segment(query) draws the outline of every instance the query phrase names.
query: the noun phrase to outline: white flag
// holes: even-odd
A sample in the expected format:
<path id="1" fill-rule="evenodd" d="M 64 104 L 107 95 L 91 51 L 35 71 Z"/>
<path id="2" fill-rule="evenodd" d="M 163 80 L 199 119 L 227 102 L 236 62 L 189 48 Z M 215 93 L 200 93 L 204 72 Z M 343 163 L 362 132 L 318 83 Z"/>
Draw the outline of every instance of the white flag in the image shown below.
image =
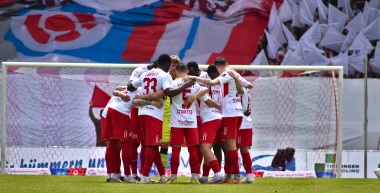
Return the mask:
<path id="1" fill-rule="evenodd" d="M 302 60 L 302 57 L 299 56 L 295 53 L 289 50 L 288 50 L 284 57 L 283 62 L 282 60 L 281 65 L 300 65 Z"/>
<path id="2" fill-rule="evenodd" d="M 322 36 L 324 36 L 328 30 L 330 28 L 334 28 L 338 30 L 339 32 L 338 25 L 337 23 L 332 23 L 330 24 L 320 24 L 320 28 Z"/>
<path id="3" fill-rule="evenodd" d="M 345 27 L 348 31 L 353 31 L 351 30 L 359 32 L 363 30 L 365 27 L 366 26 L 364 18 L 362 12 L 359 12 L 358 15 L 351 20 Z"/>
<path id="4" fill-rule="evenodd" d="M 319 22 L 317 21 L 304 33 L 300 39 L 303 40 L 311 40 L 313 43 L 318 44 L 322 38 L 321 33 Z"/>
<path id="5" fill-rule="evenodd" d="M 315 10 L 312 12 L 311 13 L 311 8 L 309 7 L 309 3 L 307 3 L 312 1 L 307 0 L 303 0 L 300 5 L 300 16 L 301 16 L 300 20 L 302 24 L 310 26 L 313 25 L 314 21 L 314 16 L 313 14 Z"/>
<path id="6" fill-rule="evenodd" d="M 380 1 L 378 0 L 371 0 L 370 2 L 369 0 L 369 5 L 370 5 L 375 8 L 380 9 Z"/>
<path id="7" fill-rule="evenodd" d="M 262 49 L 259 54 L 258 53 L 254 60 L 251 64 L 252 65 L 269 65 L 269 63 L 265 54 L 264 49 Z"/>
<path id="8" fill-rule="evenodd" d="M 264 49 L 262 49 L 259 54 L 257 54 L 254 60 L 251 64 L 252 65 L 269 65 L 269 63 L 266 56 Z M 262 71 L 261 71 L 254 70 L 250 72 L 255 76 L 263 76 L 265 75 L 260 75 L 264 72 Z M 268 72 L 265 71 L 267 74 Z M 268 73 L 270 73 L 271 75 L 271 72 Z"/>
<path id="9" fill-rule="evenodd" d="M 348 18 L 348 16 L 344 13 L 339 10 L 332 5 L 330 3 L 329 7 L 328 18 L 328 23 L 338 23 L 338 29 L 341 31 L 343 31 L 343 29 Z"/>
<path id="10" fill-rule="evenodd" d="M 301 22 L 300 8 L 298 4 L 294 3 L 293 8 L 293 13 L 292 26 L 295 27 L 303 27 L 303 24 Z"/>
<path id="11" fill-rule="evenodd" d="M 331 62 L 315 48 L 309 52 L 309 54 L 304 57 L 302 63 L 301 61 L 301 65 L 306 65 L 323 66 L 327 65 Z"/>
<path id="12" fill-rule="evenodd" d="M 380 58 L 380 41 L 377 41 L 375 52 L 374 54 L 374 58 Z"/>
<path id="13" fill-rule="evenodd" d="M 299 42 L 295 40 L 288 40 L 288 49 L 292 51 L 295 51 L 297 48 L 299 44 Z"/>
<path id="14" fill-rule="evenodd" d="M 326 47 L 337 52 L 339 52 L 344 41 L 346 37 L 340 32 L 337 29 L 333 28 L 329 28 L 329 29 L 324 36 L 319 45 L 320 46 Z"/>
<path id="15" fill-rule="evenodd" d="M 362 32 L 368 40 L 373 41 L 371 40 L 376 40 L 380 39 L 380 18 L 377 18 L 366 27 L 362 30 Z"/>
<path id="16" fill-rule="evenodd" d="M 350 4 L 351 0 L 344 0 L 343 4 L 344 4 L 342 8 L 343 13 L 345 13 L 348 17 L 348 19 L 351 19 L 355 17 L 354 13 L 353 12 Z"/>
<path id="17" fill-rule="evenodd" d="M 369 66 L 370 64 L 371 70 L 371 71 L 376 73 L 380 74 L 380 58 L 375 58 L 377 57 L 370 59 Z"/>
<path id="18" fill-rule="evenodd" d="M 367 22 L 364 24 L 368 25 L 376 19 L 379 15 L 377 8 L 376 8 L 372 6 L 366 1 L 363 11 L 363 14 L 364 20 Z"/>
<path id="19" fill-rule="evenodd" d="M 328 8 L 323 4 L 322 0 L 317 0 L 318 12 L 319 17 L 319 21 L 322 23 L 326 23 L 328 22 L 327 17 L 328 12 Z"/>
<path id="20" fill-rule="evenodd" d="M 289 41 L 294 41 L 296 40 L 294 36 L 289 30 L 283 23 L 281 23 L 283 31 L 288 42 L 289 45 Z"/>
<path id="21" fill-rule="evenodd" d="M 349 65 L 348 71 L 349 69 L 349 74 L 350 74 L 354 75 L 356 70 L 357 71 L 363 73 L 365 73 L 365 66 L 367 59 L 367 53 L 365 49 L 361 49 L 363 50 L 357 54 L 356 54 L 349 56 L 348 55 Z"/>
<path id="22" fill-rule="evenodd" d="M 287 43 L 287 41 L 283 32 L 281 25 L 282 22 L 280 21 L 278 17 L 276 7 L 274 2 L 272 5 L 269 21 L 268 24 L 268 30 L 271 35 L 281 44 L 283 44 Z"/>
<path id="23" fill-rule="evenodd" d="M 346 37 L 346 38 L 343 43 L 340 51 L 343 52 L 347 51 L 348 49 L 351 45 L 358 34 L 358 32 L 354 31 L 349 31 Z"/>
<path id="24" fill-rule="evenodd" d="M 291 9 L 289 2 L 288 4 L 288 0 L 284 0 L 284 1 L 280 7 L 278 11 L 278 16 L 281 22 L 285 22 L 291 20 L 292 20 L 293 14 L 292 7 Z"/>
<path id="25" fill-rule="evenodd" d="M 348 75 L 348 52 L 344 52 L 337 56 L 330 58 L 329 59 L 332 65 L 335 66 L 343 66 L 344 68 L 344 74 L 347 75 Z"/>
<path id="26" fill-rule="evenodd" d="M 281 47 L 281 44 L 275 39 L 274 38 L 274 37 L 265 30 L 265 32 L 267 39 L 268 42 L 267 47 L 268 57 L 271 59 L 276 59 L 277 50 Z"/>
<path id="27" fill-rule="evenodd" d="M 360 51 L 363 47 L 365 48 L 367 53 L 370 53 L 373 49 L 373 47 L 366 37 L 360 32 L 357 37 L 356 37 L 351 45 L 348 49 L 349 50 Z"/>
<path id="28" fill-rule="evenodd" d="M 342 8 L 344 5 L 344 0 L 338 0 L 337 2 L 337 6 L 338 8 Z"/>
<path id="29" fill-rule="evenodd" d="M 308 55 L 309 55 L 309 53 L 313 51 L 316 52 L 320 53 L 320 54 L 324 53 L 324 51 L 317 48 L 315 44 L 312 41 L 308 40 L 300 40 L 297 45 L 297 46 L 294 51 L 297 55 L 303 58 Z"/>

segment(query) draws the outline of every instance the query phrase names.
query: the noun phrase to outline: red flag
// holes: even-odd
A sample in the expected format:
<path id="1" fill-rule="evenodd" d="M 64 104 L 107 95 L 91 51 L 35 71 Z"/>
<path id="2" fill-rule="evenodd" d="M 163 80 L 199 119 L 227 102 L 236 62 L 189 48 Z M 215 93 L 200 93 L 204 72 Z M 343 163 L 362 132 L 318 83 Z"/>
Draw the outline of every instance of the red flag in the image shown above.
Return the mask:
<path id="1" fill-rule="evenodd" d="M 95 108 L 103 108 L 107 105 L 108 101 L 111 99 L 111 96 L 97 86 L 95 84 L 94 91 L 92 97 L 92 107 Z"/>
<path id="2" fill-rule="evenodd" d="M 86 168 L 69 168 L 68 171 L 68 175 L 83 176 L 84 176 L 86 172 Z"/>

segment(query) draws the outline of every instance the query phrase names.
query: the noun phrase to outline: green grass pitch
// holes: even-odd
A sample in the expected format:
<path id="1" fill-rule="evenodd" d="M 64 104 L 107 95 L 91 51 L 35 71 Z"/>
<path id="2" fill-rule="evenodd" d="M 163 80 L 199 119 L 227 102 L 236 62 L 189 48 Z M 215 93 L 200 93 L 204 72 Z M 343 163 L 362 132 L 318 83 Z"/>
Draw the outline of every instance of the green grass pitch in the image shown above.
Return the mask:
<path id="1" fill-rule="evenodd" d="M 99 192 L 110 193 L 114 192 L 121 193 L 186 193 L 241 193 L 245 192 L 256 193 L 342 193 L 373 193 L 380 192 L 380 180 L 376 179 L 326 179 L 304 178 L 255 178 L 255 184 L 215 184 L 211 185 L 205 184 L 187 184 L 189 178 L 183 177 L 179 177 L 180 184 L 138 184 L 116 183 L 105 183 L 106 177 L 80 176 L 38 176 L 16 175 L 0 175 L 0 192 L 8 193 L 9 192 L 39 192 L 63 192 L 67 193 L 72 192 Z"/>

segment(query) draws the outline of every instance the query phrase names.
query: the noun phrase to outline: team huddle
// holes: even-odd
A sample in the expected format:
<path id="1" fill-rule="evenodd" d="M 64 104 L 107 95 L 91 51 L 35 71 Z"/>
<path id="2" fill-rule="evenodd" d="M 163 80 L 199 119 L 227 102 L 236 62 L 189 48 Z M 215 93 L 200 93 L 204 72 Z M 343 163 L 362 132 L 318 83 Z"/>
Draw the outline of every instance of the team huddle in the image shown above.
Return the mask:
<path id="1" fill-rule="evenodd" d="M 209 65 L 206 73 L 200 70 L 196 62 L 182 63 L 178 56 L 162 54 L 153 64 L 136 68 L 133 72 L 127 86 L 119 86 L 114 90 L 113 95 L 102 114 L 102 139 L 108 140 L 105 156 L 108 177 L 106 182 L 156 183 L 148 177 L 154 162 L 160 177 L 157 183 L 176 184 L 179 165 L 181 147 L 186 145 L 189 153 L 189 162 L 191 173 L 191 179 L 189 183 L 199 184 L 200 183 L 207 184 L 225 183 L 230 184 L 255 183 L 252 174 L 252 162 L 248 148 L 252 145 L 252 122 L 250 116 L 249 93 L 253 86 L 236 72 L 229 69 L 227 61 L 222 57 L 216 58 L 214 65 Z M 240 175 L 238 156 L 239 148 L 246 173 L 244 181 Z M 171 175 L 167 177 L 165 169 L 168 163 L 168 146 L 172 148 L 170 163 Z M 222 150 L 225 154 L 224 175 L 221 171 Z M 140 144 L 140 176 L 138 176 L 138 148 Z M 120 163 L 123 162 L 125 177 L 121 176 Z M 214 174 L 213 178 L 209 179 L 210 169 Z"/>

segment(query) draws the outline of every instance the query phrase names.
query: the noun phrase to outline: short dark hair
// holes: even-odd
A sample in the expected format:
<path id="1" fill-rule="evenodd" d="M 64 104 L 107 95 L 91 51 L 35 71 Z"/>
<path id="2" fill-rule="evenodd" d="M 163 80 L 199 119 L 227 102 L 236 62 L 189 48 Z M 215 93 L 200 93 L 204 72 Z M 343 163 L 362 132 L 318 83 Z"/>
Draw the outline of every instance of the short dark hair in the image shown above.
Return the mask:
<path id="1" fill-rule="evenodd" d="M 213 73 L 218 73 L 218 71 L 215 65 L 209 65 L 207 69 L 207 72 L 209 75 Z"/>
<path id="2" fill-rule="evenodd" d="M 178 65 L 177 63 L 176 70 L 180 72 L 184 72 L 188 70 L 187 66 L 183 63 L 179 63 Z"/>
<path id="3" fill-rule="evenodd" d="M 193 68 L 195 70 L 199 70 L 199 66 L 197 62 L 193 61 L 191 61 L 187 63 L 187 67 L 188 69 Z"/>
<path id="4" fill-rule="evenodd" d="M 154 69 L 155 68 L 158 66 L 158 60 L 157 59 L 155 60 L 154 61 L 151 65 Z"/>
<path id="5" fill-rule="evenodd" d="M 221 57 L 217 57 L 215 60 L 214 64 L 217 65 L 225 66 L 227 63 L 226 59 L 224 57 L 220 56 Z"/>
<path id="6" fill-rule="evenodd" d="M 160 66 L 164 65 L 168 63 L 170 64 L 172 60 L 170 56 L 167 54 L 161 54 L 158 59 L 157 62 L 159 66 Z"/>

